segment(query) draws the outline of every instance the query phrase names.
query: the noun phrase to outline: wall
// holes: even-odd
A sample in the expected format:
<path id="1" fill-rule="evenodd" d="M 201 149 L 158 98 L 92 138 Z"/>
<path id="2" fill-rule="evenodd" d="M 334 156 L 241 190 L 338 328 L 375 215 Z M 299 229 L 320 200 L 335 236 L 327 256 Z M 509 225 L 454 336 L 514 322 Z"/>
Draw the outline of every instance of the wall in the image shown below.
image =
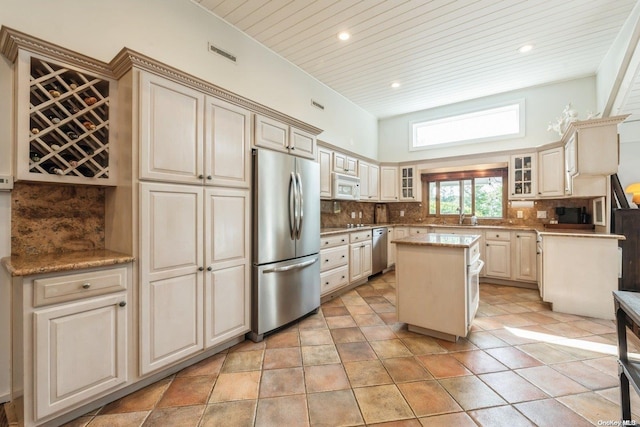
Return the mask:
<path id="1" fill-rule="evenodd" d="M 565 106 L 570 102 L 578 113 L 580 119 L 585 119 L 588 112 L 595 112 L 596 107 L 595 84 L 595 77 L 585 77 L 585 78 L 520 90 L 437 108 L 425 110 L 380 120 L 378 125 L 379 143 L 378 158 L 391 162 L 399 162 L 441 158 L 453 156 L 477 154 L 534 147 L 559 140 L 560 136 L 552 131 L 547 131 L 547 125 L 561 115 Z M 414 121 L 441 118 L 487 107 L 502 102 L 519 100 L 525 98 L 525 137 L 477 144 L 470 144 L 416 151 L 409 151 L 411 135 L 410 123 Z"/>
<path id="2" fill-rule="evenodd" d="M 620 140 L 620 162 L 618 174 L 623 189 L 633 183 L 640 182 L 640 169 L 637 162 L 640 161 L 640 120 L 628 123 L 624 123 L 619 126 Z M 628 201 L 631 202 L 631 195 L 627 194 Z"/>
<path id="3" fill-rule="evenodd" d="M 108 1 L 90 0 L 65 0 L 53 2 L 49 0 L 2 0 L 1 24 L 103 61 L 108 62 L 125 46 L 238 94 L 323 129 L 322 139 L 330 143 L 368 157 L 377 158 L 377 119 L 293 65 L 195 4 L 186 0 L 112 0 Z M 234 54 L 239 58 L 235 64 L 217 55 L 208 52 L 208 42 Z M 311 106 L 310 102 L 312 98 L 326 106 L 324 111 Z"/>

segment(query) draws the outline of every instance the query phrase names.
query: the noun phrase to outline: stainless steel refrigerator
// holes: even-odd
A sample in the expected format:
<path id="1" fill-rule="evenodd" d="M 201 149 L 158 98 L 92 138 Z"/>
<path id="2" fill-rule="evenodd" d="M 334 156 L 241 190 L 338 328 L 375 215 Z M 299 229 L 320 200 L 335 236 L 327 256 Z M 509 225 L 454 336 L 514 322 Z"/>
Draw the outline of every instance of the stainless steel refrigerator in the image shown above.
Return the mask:
<path id="1" fill-rule="evenodd" d="M 320 224 L 319 165 L 313 161 L 270 150 L 254 149 L 253 154 L 253 255 L 252 288 L 252 331 L 248 336 L 255 341 L 260 341 L 265 334 L 318 309 L 320 305 L 320 264 L 319 260 L 320 238 Z"/>

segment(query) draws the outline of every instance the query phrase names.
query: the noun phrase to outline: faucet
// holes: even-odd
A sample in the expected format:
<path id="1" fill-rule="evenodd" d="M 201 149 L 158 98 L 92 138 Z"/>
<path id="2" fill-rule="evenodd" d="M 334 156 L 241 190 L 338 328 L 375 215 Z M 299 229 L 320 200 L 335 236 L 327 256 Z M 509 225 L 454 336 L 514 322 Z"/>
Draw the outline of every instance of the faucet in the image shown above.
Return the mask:
<path id="1" fill-rule="evenodd" d="M 464 212 L 459 208 L 457 208 L 457 210 L 459 213 L 459 225 L 462 225 L 464 220 L 465 216 Z"/>

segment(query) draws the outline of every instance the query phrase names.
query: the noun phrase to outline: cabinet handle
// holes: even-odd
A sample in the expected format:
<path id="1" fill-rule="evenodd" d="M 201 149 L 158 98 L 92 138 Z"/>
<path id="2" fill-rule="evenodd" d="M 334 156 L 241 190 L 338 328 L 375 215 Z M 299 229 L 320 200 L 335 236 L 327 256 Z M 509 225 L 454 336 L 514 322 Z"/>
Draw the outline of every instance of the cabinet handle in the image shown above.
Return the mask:
<path id="1" fill-rule="evenodd" d="M 325 282 L 325 285 L 329 285 L 329 282 Z"/>
<path id="2" fill-rule="evenodd" d="M 204 266 L 203 268 L 202 266 L 198 268 L 198 271 L 204 271 Z"/>
<path id="3" fill-rule="evenodd" d="M 121 307 L 125 307 L 126 305 L 126 301 L 121 301 L 118 305 Z"/>
<path id="4" fill-rule="evenodd" d="M 325 241 L 324 244 L 327 245 L 330 243 L 327 241 Z M 344 241 L 344 240 L 343 239 L 343 241 Z"/>
<path id="5" fill-rule="evenodd" d="M 340 278 L 344 279 L 346 277 L 344 275 Z"/>
<path id="6" fill-rule="evenodd" d="M 203 179 L 204 177 L 203 173 L 202 175 L 201 173 L 199 176 L 198 174 L 198 179 Z"/>
<path id="7" fill-rule="evenodd" d="M 208 175 L 207 178 L 207 180 L 212 180 L 212 176 L 210 175 Z"/>
<path id="8" fill-rule="evenodd" d="M 290 146 L 290 150 L 295 150 L 295 147 L 294 146 Z"/>
<path id="9" fill-rule="evenodd" d="M 88 283 L 84 283 L 82 286 L 83 289 L 89 289 L 91 286 L 91 284 L 87 282 Z"/>
<path id="10" fill-rule="evenodd" d="M 342 258 L 345 258 L 345 255 L 342 255 Z"/>
<path id="11" fill-rule="evenodd" d="M 486 246 L 488 247 L 489 245 L 487 242 Z"/>
<path id="12" fill-rule="evenodd" d="M 517 238 L 520 238 L 520 235 L 516 235 Z"/>
<path id="13" fill-rule="evenodd" d="M 345 242 L 345 239 L 340 240 L 343 242 Z"/>
<path id="14" fill-rule="evenodd" d="M 325 259 L 324 261 L 325 263 L 330 261 L 328 260 L 330 259 Z"/>
<path id="15" fill-rule="evenodd" d="M 208 266 L 207 268 L 207 272 L 208 270 L 209 272 L 213 270 L 211 266 Z"/>

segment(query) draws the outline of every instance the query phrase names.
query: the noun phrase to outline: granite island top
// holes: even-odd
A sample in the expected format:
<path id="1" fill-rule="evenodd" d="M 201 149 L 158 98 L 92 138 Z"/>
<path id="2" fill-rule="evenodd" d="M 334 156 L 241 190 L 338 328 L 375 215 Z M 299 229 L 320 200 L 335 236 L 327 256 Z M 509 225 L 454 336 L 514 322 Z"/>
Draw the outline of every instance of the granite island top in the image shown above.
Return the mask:
<path id="1" fill-rule="evenodd" d="M 398 239 L 394 239 L 391 243 L 399 244 L 423 246 L 463 247 L 469 247 L 480 239 L 481 235 L 465 234 L 429 233 L 414 235 Z"/>
<path id="2" fill-rule="evenodd" d="M 103 249 L 101 250 L 95 250 L 55 253 L 27 256 L 14 256 L 2 258 L 1 262 L 12 276 L 26 276 L 47 273 L 59 272 L 129 263 L 135 260 L 133 256 Z"/>

